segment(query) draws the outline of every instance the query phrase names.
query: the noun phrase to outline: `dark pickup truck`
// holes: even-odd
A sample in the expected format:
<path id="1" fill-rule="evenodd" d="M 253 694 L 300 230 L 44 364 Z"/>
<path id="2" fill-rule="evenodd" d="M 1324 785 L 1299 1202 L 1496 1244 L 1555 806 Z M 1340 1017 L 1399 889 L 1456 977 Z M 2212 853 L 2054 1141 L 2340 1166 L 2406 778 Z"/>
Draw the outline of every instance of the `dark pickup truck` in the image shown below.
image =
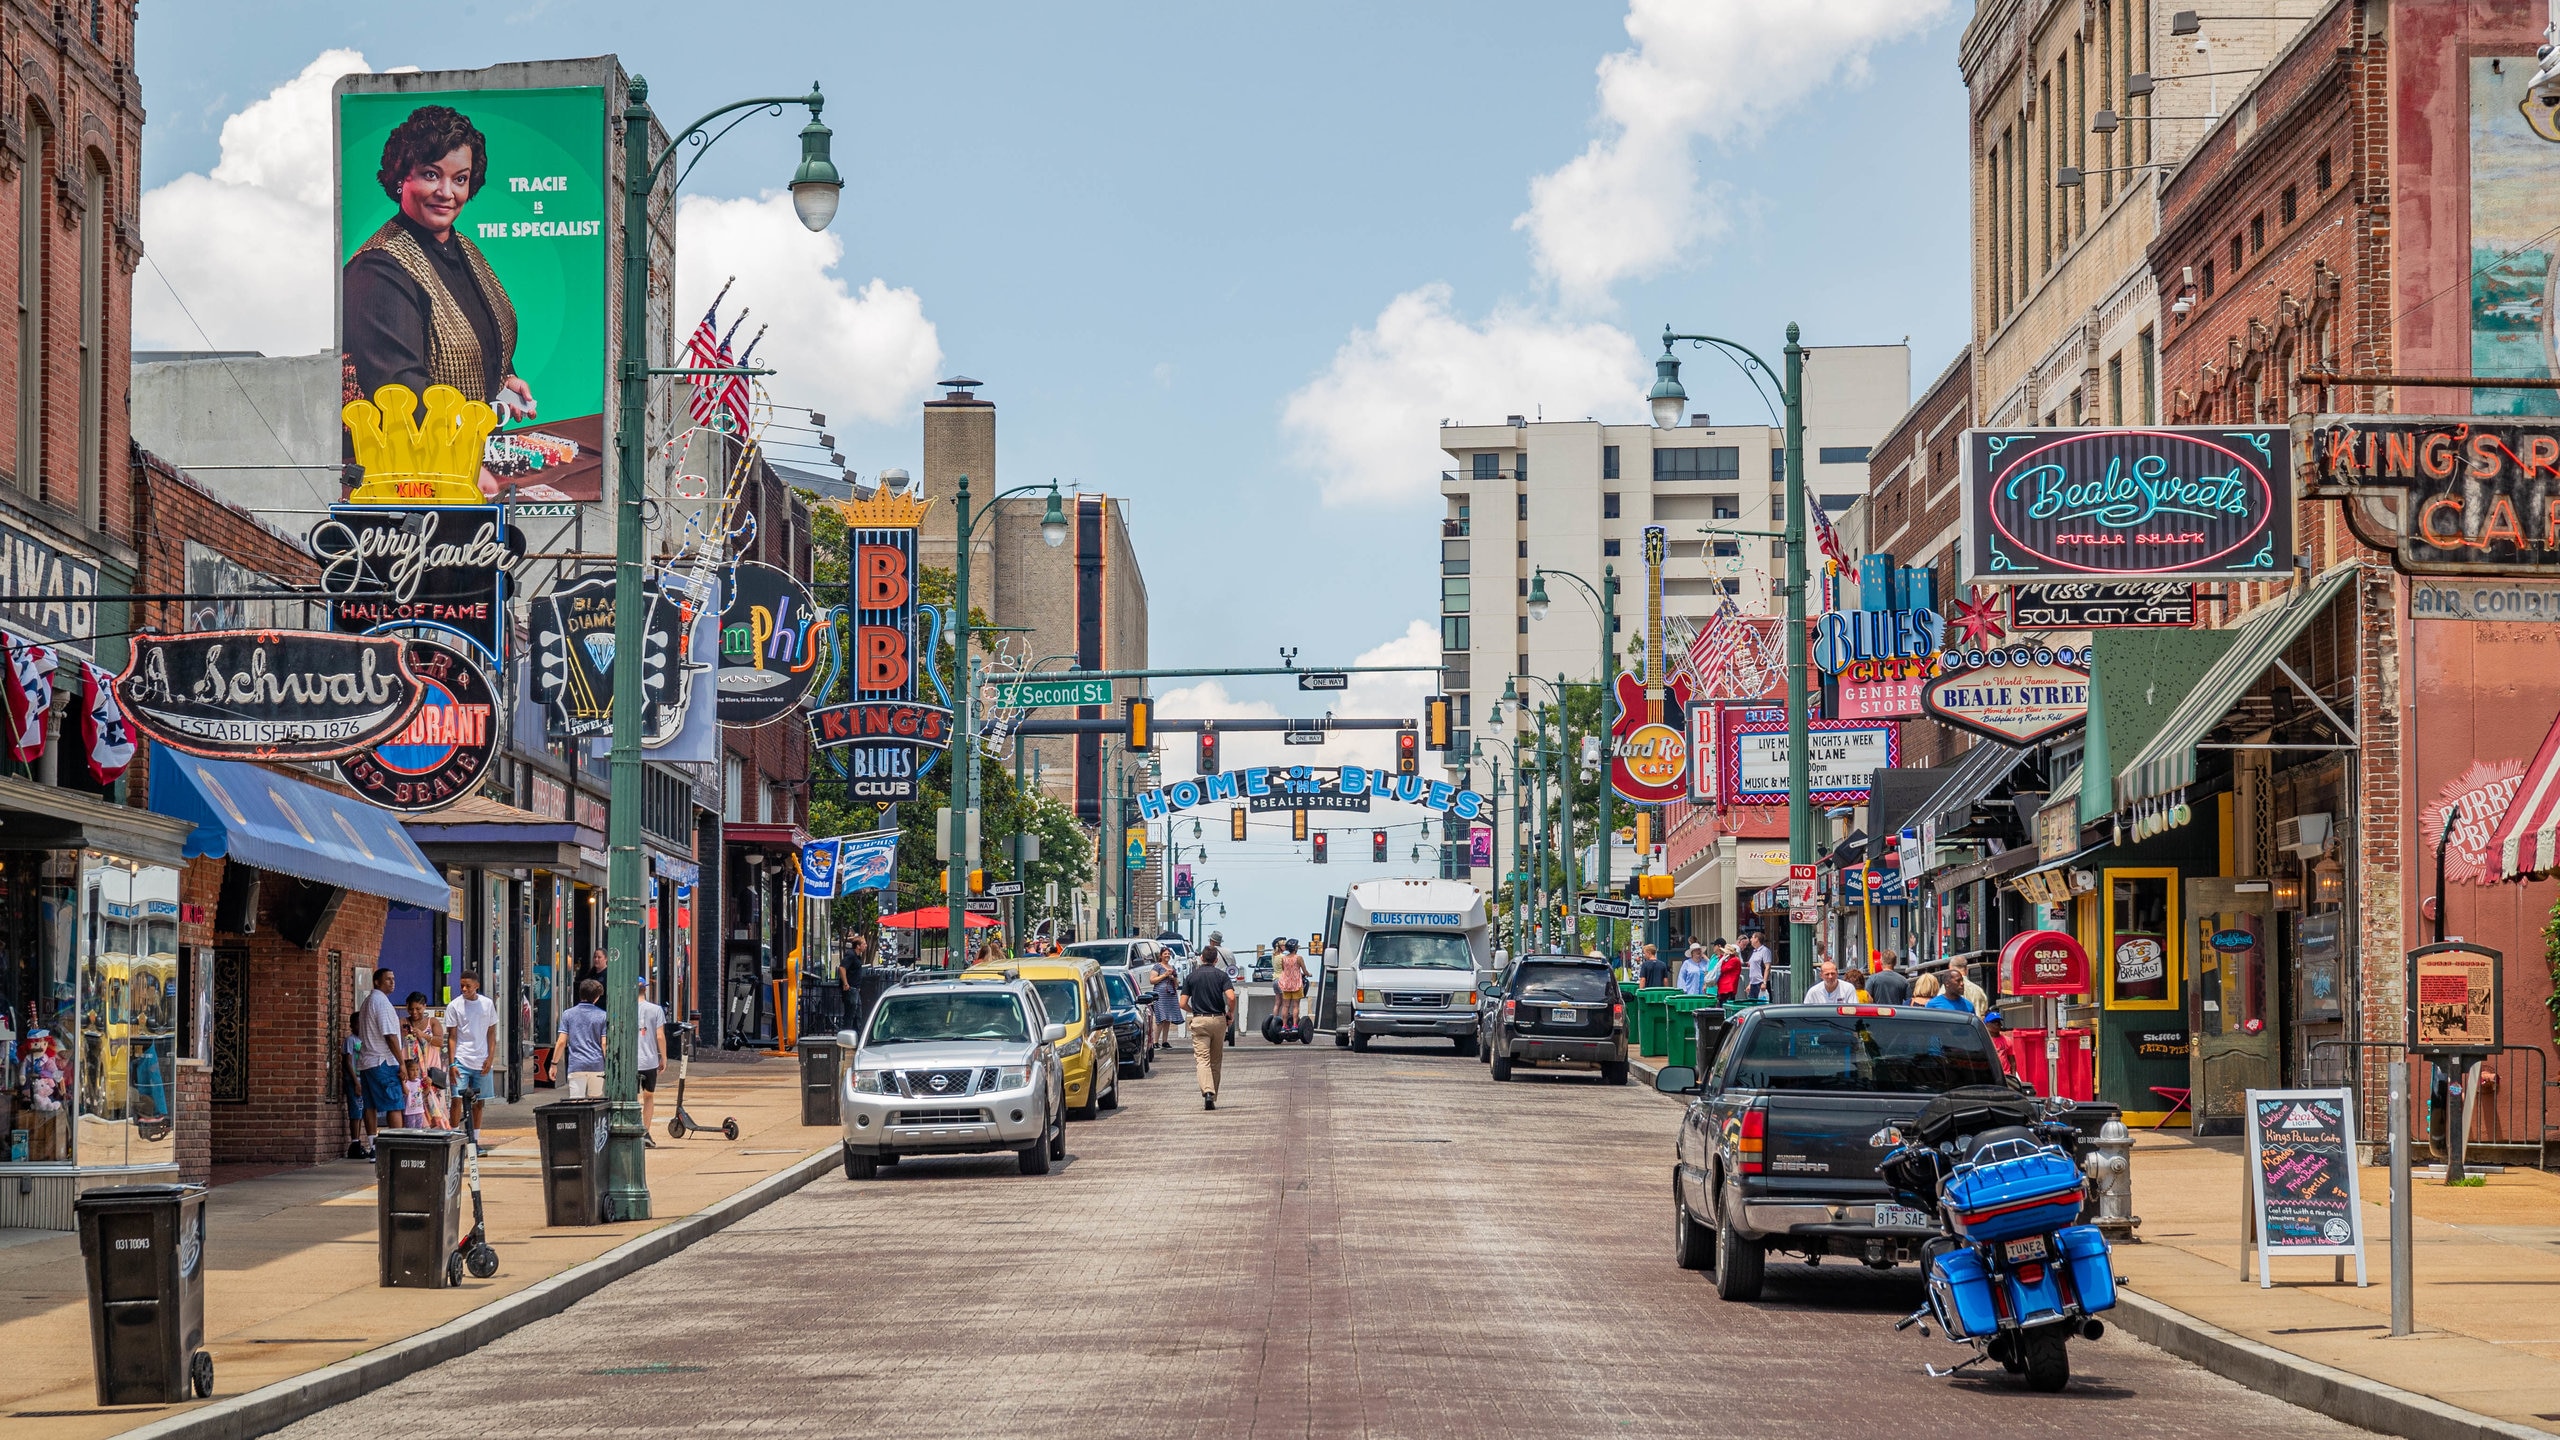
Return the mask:
<path id="1" fill-rule="evenodd" d="M 1758 1298 L 1768 1251 L 1851 1257 L 1877 1269 L 1921 1259 L 1938 1230 L 1929 1216 L 1895 1205 L 1876 1168 L 1886 1149 L 1873 1142 L 1879 1131 L 1915 1119 L 1935 1095 L 1958 1086 L 2006 1084 L 1990 1033 L 1978 1018 L 1966 1012 L 1874 1005 L 1780 1005 L 1746 1009 L 1727 1028 L 1703 1077 L 1686 1067 L 1668 1067 L 1657 1076 L 1657 1090 L 1691 1097 L 1678 1137 L 1674 1181 L 1676 1256 L 1683 1268 L 1714 1270 L 1719 1295 L 1731 1301 Z"/>

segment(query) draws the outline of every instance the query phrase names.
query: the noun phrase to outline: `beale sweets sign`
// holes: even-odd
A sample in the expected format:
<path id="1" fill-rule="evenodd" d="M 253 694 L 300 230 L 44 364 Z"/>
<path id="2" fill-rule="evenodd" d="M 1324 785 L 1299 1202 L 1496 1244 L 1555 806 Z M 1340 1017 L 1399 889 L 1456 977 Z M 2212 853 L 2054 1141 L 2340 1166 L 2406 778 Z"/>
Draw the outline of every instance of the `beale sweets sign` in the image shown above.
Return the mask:
<path id="1" fill-rule="evenodd" d="M 2264 580 L 2291 573 L 2293 517 L 2291 434 L 2284 427 L 2187 427 L 2183 428 L 1970 430 L 1966 432 L 1962 524 L 1968 581 L 1984 585 L 2078 579 Z"/>
<path id="2" fill-rule="evenodd" d="M 2304 462 L 2320 483 L 2358 490 L 2398 492 L 2396 564 L 2406 574 L 2547 575 L 2560 571 L 2560 422 L 2465 416 L 2327 416 L 2312 422 Z"/>

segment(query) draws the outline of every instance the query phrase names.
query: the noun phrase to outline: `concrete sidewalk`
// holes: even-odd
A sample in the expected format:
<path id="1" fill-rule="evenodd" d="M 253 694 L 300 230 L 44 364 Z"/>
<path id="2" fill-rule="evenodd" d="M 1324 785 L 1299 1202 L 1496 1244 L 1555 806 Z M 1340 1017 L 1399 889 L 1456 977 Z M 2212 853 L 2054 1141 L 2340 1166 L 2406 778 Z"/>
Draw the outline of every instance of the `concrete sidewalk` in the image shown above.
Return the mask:
<path id="1" fill-rule="evenodd" d="M 671 1082 L 659 1096 L 658 1148 L 647 1153 L 655 1220 L 557 1230 L 546 1227 L 530 1112 L 563 1092 L 528 1092 L 525 1105 L 489 1109 L 481 1174 L 489 1238 L 501 1257 L 498 1275 L 443 1291 L 382 1289 L 377 1284 L 375 1197 L 371 1167 L 353 1161 L 272 1173 L 217 1186 L 211 1191 L 207 1246 L 207 1345 L 216 1365 L 215 1402 L 318 1370 L 435 1328 L 556 1277 L 638 1237 L 698 1213 L 838 1143 L 834 1131 L 800 1126 L 796 1060 L 769 1057 L 757 1064 L 696 1063 L 685 1107 L 695 1119 L 715 1126 L 727 1115 L 739 1120 L 741 1139 L 669 1140 L 664 1131 L 674 1100 Z M 74 1233 L 0 1231 L 0 1415 L 12 1440 L 89 1440 L 180 1417 L 197 1404 L 103 1409 L 96 1406 L 84 1270 Z"/>
<path id="2" fill-rule="evenodd" d="M 2243 1160 L 2239 1140 L 2197 1140 L 2176 1132 L 2137 1132 L 2133 1193 L 2142 1243 L 2116 1249 L 2120 1278 L 2137 1294 L 2273 1350 L 2527 1429 L 2560 1434 L 2560 1176 L 2520 1168 L 2493 1175 L 2479 1188 L 2450 1188 L 2421 1176 L 2414 1185 L 2414 1335 L 2390 1338 L 2388 1170 L 2362 1171 L 2369 1286 L 2338 1284 L 2328 1258 L 2278 1260 L 2273 1289 L 2259 1289 L 2254 1265 L 2242 1270 Z"/>

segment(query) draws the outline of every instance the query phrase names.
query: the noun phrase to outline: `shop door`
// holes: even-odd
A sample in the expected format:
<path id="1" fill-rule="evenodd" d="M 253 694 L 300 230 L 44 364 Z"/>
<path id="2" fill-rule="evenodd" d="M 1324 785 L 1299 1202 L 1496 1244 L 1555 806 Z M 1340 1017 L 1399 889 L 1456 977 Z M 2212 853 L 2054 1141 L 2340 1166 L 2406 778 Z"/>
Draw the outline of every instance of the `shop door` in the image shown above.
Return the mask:
<path id="1" fill-rule="evenodd" d="M 2247 1089 L 2276 1089 L 2281 1083 L 2280 1060 L 2283 1050 L 2273 951 L 2276 933 L 2272 886 L 2268 881 L 2215 877 L 2186 879 L 2184 911 L 2191 954 L 2187 998 L 2191 1051 L 2191 1101 L 2199 1133 L 2239 1133 Z"/>

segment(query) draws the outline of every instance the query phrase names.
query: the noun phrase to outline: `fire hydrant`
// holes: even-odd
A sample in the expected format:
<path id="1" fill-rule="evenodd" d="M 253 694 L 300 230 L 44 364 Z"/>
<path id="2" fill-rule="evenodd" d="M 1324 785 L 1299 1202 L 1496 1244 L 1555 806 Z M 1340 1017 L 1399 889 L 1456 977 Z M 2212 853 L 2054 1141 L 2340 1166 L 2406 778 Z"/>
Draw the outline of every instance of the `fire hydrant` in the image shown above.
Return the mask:
<path id="1" fill-rule="evenodd" d="M 2131 1155 L 2134 1140 L 2120 1117 L 2109 1119 L 2089 1145 L 2084 1167 L 2097 1201 L 2095 1223 L 2112 1239 L 2130 1239 L 2139 1221 L 2132 1208 Z"/>

